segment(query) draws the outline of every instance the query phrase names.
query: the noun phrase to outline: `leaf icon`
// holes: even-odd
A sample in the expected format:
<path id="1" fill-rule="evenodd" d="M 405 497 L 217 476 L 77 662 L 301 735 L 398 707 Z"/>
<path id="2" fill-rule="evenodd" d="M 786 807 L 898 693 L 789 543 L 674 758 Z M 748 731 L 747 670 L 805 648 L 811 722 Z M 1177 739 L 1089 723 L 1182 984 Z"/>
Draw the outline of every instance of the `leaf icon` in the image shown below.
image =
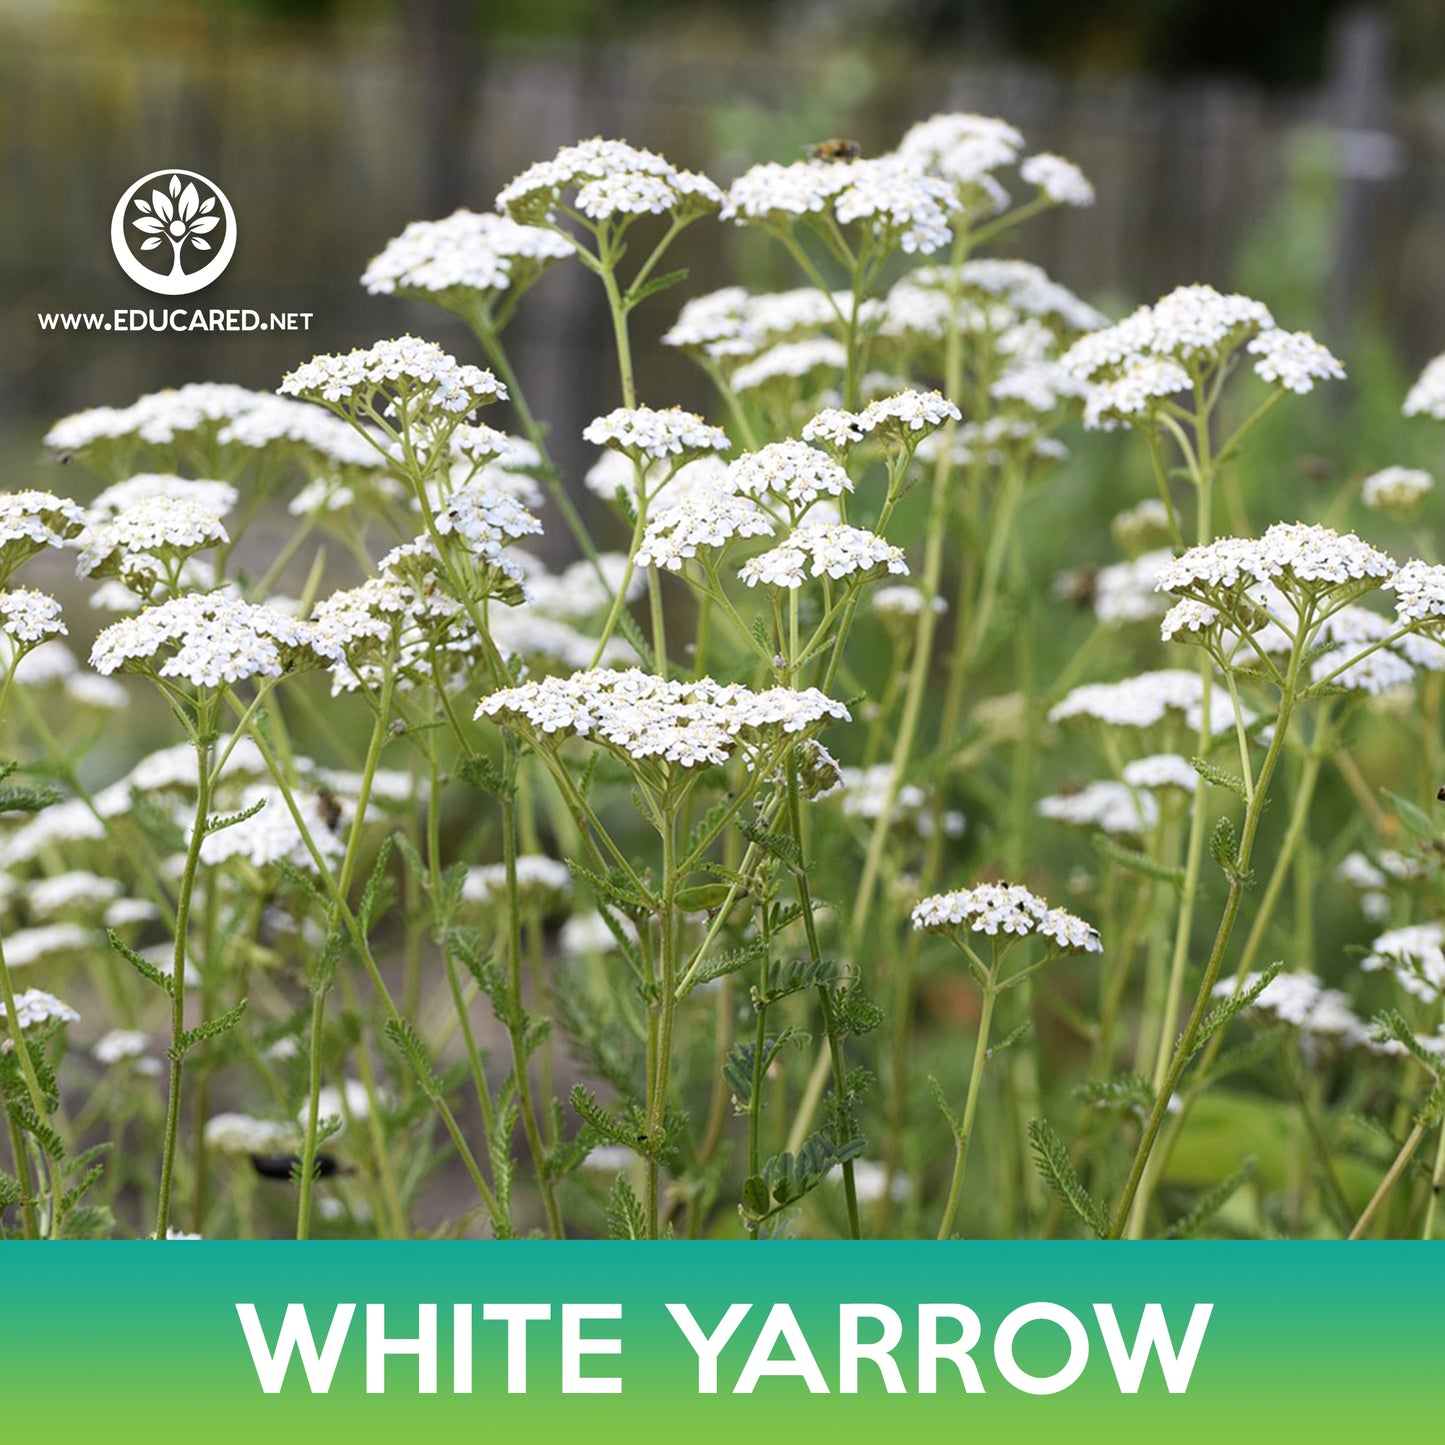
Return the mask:
<path id="1" fill-rule="evenodd" d="M 211 243 L 203 239 L 198 236 L 192 235 L 189 240 L 193 246 L 204 251 L 211 249 Z"/>
<path id="2" fill-rule="evenodd" d="M 162 237 L 157 236 L 152 236 L 141 243 L 141 250 L 151 250 L 160 246 Z"/>
<path id="3" fill-rule="evenodd" d="M 189 222 L 199 209 L 199 196 L 194 183 L 187 183 L 180 195 L 177 205 L 177 213 L 180 220 L 184 222 Z"/>
<path id="4" fill-rule="evenodd" d="M 162 222 L 169 222 L 174 219 L 175 212 L 171 200 L 165 194 L 158 190 L 153 190 L 151 199 L 155 214 Z"/>
<path id="5" fill-rule="evenodd" d="M 210 212 L 215 207 L 215 196 L 210 196 L 201 203 L 200 210 L 202 214 Z"/>
<path id="6" fill-rule="evenodd" d="M 171 197 L 175 197 L 181 191 L 181 183 L 178 175 L 173 174 L 168 187 L 169 192 Z"/>
<path id="7" fill-rule="evenodd" d="M 143 211 L 149 214 L 151 210 L 150 204 L 145 200 L 139 197 L 135 197 L 135 204 Z"/>
<path id="8" fill-rule="evenodd" d="M 143 232 L 151 234 L 157 234 L 164 230 L 162 222 L 150 216 L 145 216 L 134 219 L 132 223 L 135 228 Z"/>
<path id="9" fill-rule="evenodd" d="M 199 216 L 189 225 L 192 236 L 208 233 L 221 223 L 219 217 Z"/>

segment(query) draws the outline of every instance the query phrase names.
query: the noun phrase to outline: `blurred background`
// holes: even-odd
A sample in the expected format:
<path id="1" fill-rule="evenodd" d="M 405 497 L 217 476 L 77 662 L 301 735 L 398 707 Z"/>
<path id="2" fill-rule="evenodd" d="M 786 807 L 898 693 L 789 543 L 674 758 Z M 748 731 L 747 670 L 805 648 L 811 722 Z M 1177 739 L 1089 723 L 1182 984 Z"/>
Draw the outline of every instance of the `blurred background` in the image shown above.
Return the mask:
<path id="1" fill-rule="evenodd" d="M 489 207 L 498 187 L 526 164 L 583 135 L 618 135 L 725 181 L 756 160 L 797 158 L 811 141 L 855 136 L 871 154 L 891 147 L 908 123 L 944 108 L 1000 114 L 1023 128 L 1032 149 L 1053 148 L 1080 162 L 1099 187 L 1095 208 L 1056 214 L 1022 232 L 1022 252 L 1107 310 L 1152 298 L 1177 283 L 1205 280 L 1258 293 L 1288 326 L 1310 327 L 1357 364 L 1366 351 L 1405 375 L 1445 347 L 1445 9 L 1438 0 L 1272 0 L 660 0 L 213 0 L 209 4 L 0 0 L 0 458 L 7 486 L 34 484 L 43 429 L 60 413 L 195 379 L 271 387 L 298 359 L 413 328 L 467 350 L 440 313 L 363 293 L 356 280 L 368 259 L 409 220 Z M 117 269 L 107 240 L 110 209 L 133 178 L 166 165 L 195 169 L 217 181 L 236 206 L 240 241 L 234 264 L 202 304 L 315 312 L 310 334 L 113 336 L 42 333 L 36 312 L 154 304 Z M 615 392 L 600 294 L 579 268 L 557 267 L 524 305 L 512 338 L 523 379 L 553 423 L 562 459 L 580 462 L 578 430 Z M 651 346 L 684 297 L 740 276 L 754 286 L 797 285 L 786 257 L 728 226 L 693 228 L 677 254 L 691 281 L 638 313 L 645 400 L 705 402 L 703 384 Z"/>

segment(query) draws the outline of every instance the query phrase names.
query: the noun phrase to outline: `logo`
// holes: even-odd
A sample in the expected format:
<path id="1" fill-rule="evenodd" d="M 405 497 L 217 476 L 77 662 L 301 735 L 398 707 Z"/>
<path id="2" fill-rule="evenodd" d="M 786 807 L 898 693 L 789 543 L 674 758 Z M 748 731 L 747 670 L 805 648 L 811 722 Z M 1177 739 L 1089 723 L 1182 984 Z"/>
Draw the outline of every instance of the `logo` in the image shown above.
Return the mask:
<path id="1" fill-rule="evenodd" d="M 134 282 L 159 295 L 178 296 L 198 291 L 218 279 L 234 255 L 237 232 L 234 212 L 225 194 L 204 176 L 186 170 L 168 169 L 145 175 L 130 186 L 116 205 L 111 222 L 111 244 L 119 265 Z"/>

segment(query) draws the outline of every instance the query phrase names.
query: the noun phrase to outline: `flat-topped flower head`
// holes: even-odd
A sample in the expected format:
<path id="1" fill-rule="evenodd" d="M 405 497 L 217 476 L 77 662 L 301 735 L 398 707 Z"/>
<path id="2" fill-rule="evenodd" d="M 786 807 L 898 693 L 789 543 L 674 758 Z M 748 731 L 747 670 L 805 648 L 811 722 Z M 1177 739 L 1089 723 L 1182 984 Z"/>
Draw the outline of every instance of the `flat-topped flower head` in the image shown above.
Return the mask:
<path id="1" fill-rule="evenodd" d="M 77 1011 L 53 995 L 32 987 L 15 995 L 16 1021 L 22 1031 L 38 1029 L 50 1024 L 58 1026 L 80 1021 L 80 1016 Z M 0 1000 L 0 1053 L 9 1053 L 13 1047 L 13 1041 L 8 1035 L 8 1018 L 5 1004 Z"/>
<path id="2" fill-rule="evenodd" d="M 239 1157 L 293 1153 L 300 1142 L 296 1124 L 257 1118 L 237 1112 L 226 1112 L 209 1117 L 204 1126 L 204 1139 L 208 1148 L 218 1154 Z"/>
<path id="3" fill-rule="evenodd" d="M 0 493 L 0 583 L 26 561 L 48 548 L 65 547 L 79 536 L 85 526 L 85 514 L 76 503 L 46 491 L 24 490 Z"/>
<path id="4" fill-rule="evenodd" d="M 1160 571 L 1173 560 L 1172 550 L 1158 549 L 1126 561 L 1109 564 L 1091 575 L 1069 572 L 1060 577 L 1055 584 L 1057 592 L 1078 602 L 1091 605 L 1099 622 L 1107 626 L 1114 627 L 1150 620 L 1159 616 L 1165 611 L 1168 602 L 1155 591 Z"/>
<path id="5" fill-rule="evenodd" d="M 1017 163 L 1026 144 L 1021 131 L 1002 119 L 967 113 L 939 114 L 913 125 L 902 137 L 897 153 L 958 188 L 970 208 L 984 213 L 1007 205 L 1007 195 L 994 173 Z"/>
<path id="6" fill-rule="evenodd" d="M 127 407 L 97 407 L 65 418 L 53 427 L 44 441 L 63 459 L 77 458 L 119 481 L 140 470 L 141 461 L 159 454 L 172 467 L 183 461 L 209 470 L 243 466 L 260 451 L 272 448 L 314 470 L 337 466 L 374 469 L 384 462 L 364 436 L 322 407 L 227 384 L 197 383 L 142 396 Z"/>
<path id="7" fill-rule="evenodd" d="M 1384 468 L 1366 477 L 1362 483 L 1361 500 L 1368 508 L 1410 516 L 1421 500 L 1433 487 L 1433 477 L 1425 470 L 1395 465 Z"/>
<path id="8" fill-rule="evenodd" d="M 1031 936 L 1043 937 L 1060 952 L 1102 952 L 1099 935 L 1089 924 L 1062 909 L 1054 908 L 1022 885 L 988 883 L 926 897 L 913 908 L 912 925 L 915 930 L 951 934 L 961 931 L 978 933 L 1004 941 Z"/>
<path id="9" fill-rule="evenodd" d="M 813 159 L 787 164 L 769 162 L 752 167 L 729 186 L 720 213 L 722 220 L 779 228 L 812 218 L 845 226 L 858 223 L 878 244 L 910 253 L 930 253 L 947 245 L 953 236 L 948 217 L 958 204 L 951 185 L 925 173 L 918 163 L 898 154 L 874 159 L 837 163 Z"/>
<path id="10" fill-rule="evenodd" d="M 802 429 L 804 441 L 820 444 L 836 455 L 845 454 L 866 437 L 876 437 L 886 442 L 916 448 L 921 441 L 944 426 L 962 419 L 958 408 L 937 391 L 927 392 L 911 389 L 871 402 L 859 412 L 830 408 L 813 417 Z"/>
<path id="11" fill-rule="evenodd" d="M 853 490 L 853 483 L 847 472 L 828 454 L 802 441 L 787 440 L 767 445 L 756 451 L 745 453 L 728 465 L 727 482 L 737 493 L 752 497 L 782 501 L 801 512 L 822 497 L 839 497 Z"/>
<path id="12" fill-rule="evenodd" d="M 802 586 L 807 577 L 864 580 L 879 575 L 907 575 L 909 570 L 902 550 L 871 531 L 832 521 L 807 519 L 797 526 L 782 544 L 747 561 L 738 574 L 748 586 L 764 585 L 793 590 Z"/>
<path id="13" fill-rule="evenodd" d="M 137 442 L 152 446 L 166 446 L 213 429 L 251 407 L 262 394 L 228 383 L 190 383 L 181 387 L 147 394 L 126 407 L 97 407 L 67 416 L 54 425 L 44 439 L 46 445 L 65 457 L 84 455 L 96 448 L 119 442 Z"/>
<path id="14" fill-rule="evenodd" d="M 815 689 L 796 691 L 779 687 L 758 691 L 705 678 L 692 682 L 662 679 L 635 669 L 621 671 L 593 670 L 531 682 L 488 695 L 479 702 L 476 717 L 488 717 L 539 744 L 583 737 L 632 761 L 664 763 L 687 769 L 721 765 L 741 749 L 751 757 L 761 748 L 789 737 L 804 737 L 833 722 L 849 720 L 848 708 Z"/>
<path id="15" fill-rule="evenodd" d="M 1169 509 L 1161 498 L 1146 499 L 1115 515 L 1110 524 L 1111 534 L 1120 547 L 1131 555 L 1161 547 L 1172 535 Z"/>
<path id="16" fill-rule="evenodd" d="M 989 394 L 993 400 L 1028 412 L 1046 415 L 1053 412 L 1067 400 L 1087 396 L 1090 389 L 1056 360 L 1030 360 L 1019 363 L 1006 365 L 989 388 Z"/>
<path id="17" fill-rule="evenodd" d="M 1445 994 L 1445 926 L 1436 921 L 1392 929 L 1376 938 L 1361 965 L 1365 971 L 1389 971 L 1408 993 L 1432 1003 Z"/>
<path id="18" fill-rule="evenodd" d="M 371 294 L 397 294 L 429 300 L 450 309 L 460 309 L 508 291 L 519 292 L 526 289 L 550 265 L 575 255 L 575 244 L 551 228 L 523 225 L 508 217 L 460 209 L 442 220 L 412 222 L 370 262 L 360 280 Z"/>
<path id="19" fill-rule="evenodd" d="M 1158 725 L 1172 713 L 1182 717 L 1187 727 L 1197 731 L 1202 718 L 1203 682 L 1198 672 L 1170 669 L 1139 674 L 1118 682 L 1085 684 L 1072 690 L 1049 712 L 1049 722 L 1087 719 L 1118 727 L 1145 729 Z M 1220 686 L 1211 689 L 1210 728 L 1215 734 L 1234 725 L 1234 712 L 1226 689 Z"/>
<path id="20" fill-rule="evenodd" d="M 437 532 L 442 536 L 457 535 L 479 559 L 493 560 L 501 547 L 523 536 L 540 534 L 544 531 L 540 520 L 511 492 L 500 488 L 485 478 L 478 478 L 451 493 L 437 509 L 435 519 Z"/>
<path id="21" fill-rule="evenodd" d="M 1122 771 L 1123 780 L 1130 788 L 1159 792 L 1175 790 L 1192 795 L 1198 791 L 1201 781 L 1200 776 L 1191 763 L 1181 755 L 1166 753 L 1147 756 L 1127 762 Z"/>
<path id="22" fill-rule="evenodd" d="M 701 416 L 678 407 L 659 409 L 642 406 L 617 409 L 589 423 L 583 433 L 584 439 L 597 445 L 611 448 L 638 462 L 661 461 L 714 451 L 721 452 L 729 449 L 731 444 L 724 429 L 709 424 Z"/>
<path id="23" fill-rule="evenodd" d="M 1310 336 L 1279 331 L 1267 306 L 1246 296 L 1222 293 L 1205 284 L 1180 287 L 1151 306 L 1141 307 L 1118 324 L 1088 333 L 1073 344 L 1061 359 L 1077 376 L 1099 390 L 1099 397 L 1086 408 L 1086 425 L 1105 428 L 1150 417 L 1164 398 L 1195 389 L 1197 379 L 1221 366 L 1241 347 L 1248 347 L 1259 358 L 1254 368 L 1262 378 L 1294 391 L 1309 391 L 1317 379 L 1344 374 L 1337 361 Z"/>
<path id="24" fill-rule="evenodd" d="M 1289 332 L 1269 328 L 1250 340 L 1245 350 L 1257 358 L 1253 369 L 1262 380 L 1279 385 L 1296 394 L 1309 394 L 1319 380 L 1331 379 L 1342 380 L 1345 376 L 1344 366 L 1326 347 L 1307 332 Z"/>
<path id="25" fill-rule="evenodd" d="M 541 854 L 520 854 L 515 859 L 516 898 L 523 908 L 554 913 L 567 905 L 572 891 L 572 877 L 566 863 Z M 506 906 L 509 898 L 508 870 L 503 863 L 469 867 L 463 881 L 462 895 L 463 901 L 495 906 Z"/>
<path id="26" fill-rule="evenodd" d="M 0 590 L 0 630 L 16 652 L 24 652 L 50 638 L 66 635 L 67 629 L 62 619 L 61 606 L 54 598 L 33 589 Z"/>
<path id="27" fill-rule="evenodd" d="M 1043 818 L 1075 827 L 1099 830 L 1107 834 L 1134 837 L 1144 836 L 1158 822 L 1158 804 L 1149 792 L 1113 780 L 1093 781 L 1075 791 L 1042 798 L 1035 804 L 1035 811 Z"/>
<path id="28" fill-rule="evenodd" d="M 655 566 L 679 572 L 687 560 L 722 548 L 735 539 L 773 535 L 776 523 L 750 498 L 720 486 L 694 493 L 659 507 L 648 523 L 635 559 L 639 567 Z"/>
<path id="29" fill-rule="evenodd" d="M 1075 333 L 1092 331 L 1108 325 L 1107 318 L 1033 263 L 1015 259 L 985 257 L 967 261 L 958 269 L 957 278 L 966 291 L 984 298 L 998 298 L 1020 315 L 1045 321 L 1058 331 Z M 950 283 L 947 272 L 939 268 L 931 272 L 914 272 L 911 278 L 919 285 L 926 279 L 936 289 L 946 289 Z"/>
<path id="30" fill-rule="evenodd" d="M 847 353 L 842 343 L 831 337 L 819 337 L 797 341 L 780 343 L 767 349 L 735 369 L 730 378 L 731 389 L 740 394 L 782 384 L 804 381 L 822 372 L 839 377 L 847 366 Z"/>
<path id="31" fill-rule="evenodd" d="M 1193 599 L 1185 599 L 1168 608 L 1160 622 L 1160 637 L 1164 641 L 1196 642 L 1202 644 L 1215 642 L 1215 633 L 1224 627 L 1225 618 L 1218 608 Z"/>
<path id="32" fill-rule="evenodd" d="M 860 328 L 871 328 L 883 318 L 884 308 L 875 298 L 854 298 L 850 290 L 828 294 L 812 286 L 779 292 L 751 293 L 744 287 L 729 287 L 685 302 L 676 322 L 662 338 L 664 344 L 682 349 L 728 367 L 786 341 L 818 340 L 819 334 L 834 332 L 855 317 Z"/>
<path id="33" fill-rule="evenodd" d="M 1226 538 L 1192 548 L 1162 568 L 1156 584 L 1157 590 L 1206 604 L 1252 632 L 1251 617 L 1255 610 L 1248 596 L 1250 589 L 1269 583 L 1296 612 L 1312 601 L 1325 596 L 1336 602 L 1378 587 L 1397 574 L 1397 566 L 1387 555 L 1352 534 L 1341 534 L 1323 526 L 1281 523 L 1270 527 L 1260 539 Z"/>
<path id="34" fill-rule="evenodd" d="M 342 354 L 319 355 L 286 376 L 279 389 L 282 394 L 319 401 L 345 413 L 383 412 L 396 399 L 459 417 L 466 416 L 485 404 L 506 398 L 506 388 L 487 370 L 457 361 L 436 344 L 408 335 Z"/>
<path id="35" fill-rule="evenodd" d="M 119 671 L 155 674 L 161 678 L 182 680 L 197 688 L 213 688 L 256 678 L 281 676 L 285 670 L 319 665 L 310 626 L 269 607 L 248 603 L 228 594 L 186 594 L 173 598 L 109 626 L 97 638 L 91 654 L 91 665 L 104 676 Z"/>
<path id="36" fill-rule="evenodd" d="M 235 509 L 239 495 L 237 489 L 228 482 L 187 478 L 165 473 L 141 473 L 105 488 L 85 509 L 91 525 L 120 517 L 138 504 L 160 498 L 192 504 L 222 519 Z"/>
<path id="37" fill-rule="evenodd" d="M 79 540 L 77 576 L 115 578 L 132 590 L 147 597 L 159 582 L 178 583 L 183 564 L 199 552 L 229 542 L 229 535 L 219 515 L 189 498 L 159 492 L 144 496 L 89 527 Z"/>
<path id="38" fill-rule="evenodd" d="M 1265 984 L 1248 1008 L 1256 1016 L 1263 1015 L 1299 1031 L 1311 1057 L 1324 1046 L 1343 1047 L 1369 1046 L 1371 1039 L 1370 1029 L 1353 1011 L 1349 997 L 1341 991 L 1326 987 L 1313 973 L 1279 973 Z M 1216 998 L 1230 998 L 1258 987 L 1264 975 L 1252 971 L 1236 984 L 1234 979 L 1221 980 L 1212 990 Z"/>
<path id="39" fill-rule="evenodd" d="M 497 209 L 514 220 L 529 224 L 553 222 L 564 197 L 572 195 L 575 209 L 597 223 L 648 214 L 670 213 L 685 220 L 718 208 L 723 196 L 717 186 L 702 174 L 676 168 L 662 156 L 621 141 L 598 137 L 562 148 L 553 159 L 535 163 L 511 181 L 496 197 Z"/>
<path id="40" fill-rule="evenodd" d="M 279 789 L 269 782 L 241 789 L 235 800 L 235 811 L 251 813 L 239 822 L 207 836 L 201 846 L 200 859 L 206 866 L 222 866 L 243 860 L 258 869 L 282 863 L 314 874 L 316 862 Z M 343 837 L 355 815 L 355 801 L 327 788 L 337 810 L 336 828 L 309 826 L 312 841 L 322 857 L 336 863 L 345 852 Z"/>
<path id="41" fill-rule="evenodd" d="M 687 301 L 678 314 L 677 320 L 661 338 L 663 344 L 716 360 L 750 356 L 762 345 L 749 315 L 752 296 L 744 286 L 729 286 Z"/>
<path id="42" fill-rule="evenodd" d="M 1091 429 L 1111 430 L 1152 414 L 1167 399 L 1189 392 L 1194 384 L 1184 366 L 1167 357 L 1142 355 L 1125 359 L 1107 379 L 1090 386 L 1085 395 L 1084 424 Z"/>
<path id="43" fill-rule="evenodd" d="M 930 600 L 922 590 L 909 584 L 893 584 L 874 589 L 870 599 L 871 610 L 884 624 L 905 628 L 905 635 L 912 636 L 912 624 L 923 611 L 930 610 L 939 615 L 947 611 L 947 603 L 943 598 L 935 596 Z"/>
<path id="44" fill-rule="evenodd" d="M 1095 199 L 1094 187 L 1076 164 L 1056 154 L 1041 152 L 1026 159 L 1020 166 L 1019 175 L 1024 182 L 1037 188 L 1043 197 L 1055 205 L 1078 207 L 1092 206 Z"/>
<path id="45" fill-rule="evenodd" d="M 1428 363 L 1421 375 L 1408 393 L 1402 410 L 1406 416 L 1425 415 L 1437 419 L 1445 420 L 1445 353 Z"/>
<path id="46" fill-rule="evenodd" d="M 1445 566 L 1412 559 L 1382 585 L 1395 593 L 1397 617 L 1401 624 L 1436 624 L 1445 619 Z"/>

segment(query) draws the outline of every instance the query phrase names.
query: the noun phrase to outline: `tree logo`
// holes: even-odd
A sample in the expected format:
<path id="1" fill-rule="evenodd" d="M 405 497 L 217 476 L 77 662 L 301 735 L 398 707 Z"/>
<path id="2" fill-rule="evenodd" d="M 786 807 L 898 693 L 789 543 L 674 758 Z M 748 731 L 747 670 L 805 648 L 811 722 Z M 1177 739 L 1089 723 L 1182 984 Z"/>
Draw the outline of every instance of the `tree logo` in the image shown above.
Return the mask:
<path id="1" fill-rule="evenodd" d="M 219 278 L 234 255 L 237 231 L 234 212 L 225 194 L 204 176 L 186 170 L 170 169 L 150 173 L 131 185 L 116 204 L 111 223 L 111 244 L 117 260 L 130 279 L 154 293 L 178 296 L 198 291 Z"/>

